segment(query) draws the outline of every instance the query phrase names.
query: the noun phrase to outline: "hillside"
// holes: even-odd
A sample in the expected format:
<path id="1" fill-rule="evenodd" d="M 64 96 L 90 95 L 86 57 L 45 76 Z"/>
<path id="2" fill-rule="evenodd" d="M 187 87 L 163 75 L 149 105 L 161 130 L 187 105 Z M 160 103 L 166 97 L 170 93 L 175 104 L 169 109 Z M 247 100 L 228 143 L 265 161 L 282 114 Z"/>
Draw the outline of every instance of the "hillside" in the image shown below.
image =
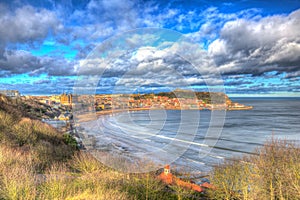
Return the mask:
<path id="1" fill-rule="evenodd" d="M 195 98 L 195 97 L 200 100 L 202 100 L 206 103 L 210 104 L 211 103 L 217 104 L 222 103 L 224 103 L 229 100 L 230 101 L 229 97 L 224 93 L 218 92 L 197 92 L 190 90 L 185 90 L 177 89 L 171 92 L 161 92 L 156 95 L 159 96 L 166 96 L 170 98 Z"/>
<path id="2" fill-rule="evenodd" d="M 136 94 L 131 96 L 136 100 L 139 99 L 150 99 L 155 97 L 153 96 L 158 96 L 172 98 L 182 98 L 189 99 L 198 98 L 196 99 L 201 100 L 204 102 L 208 104 L 214 103 L 215 104 L 219 104 L 227 102 L 227 103 L 231 103 L 231 101 L 228 96 L 224 93 L 220 92 L 198 92 L 190 90 L 188 90 L 176 89 L 176 90 L 169 92 L 160 92 L 156 94 L 144 94 L 138 95 Z"/>
<path id="3" fill-rule="evenodd" d="M 36 157 L 36 169 L 40 171 L 44 169 L 49 163 L 66 160 L 73 155 L 75 148 L 67 144 L 66 137 L 64 134 L 59 132 L 49 125 L 37 120 L 40 116 L 38 110 L 46 109 L 45 106 L 33 101 L 26 101 L 21 99 L 15 100 L 9 98 L 2 95 L 0 97 L 0 145 L 15 148 L 19 148 L 26 153 L 34 154 Z M 45 114 L 55 114 L 52 110 L 51 112 L 45 112 Z"/>
<path id="4" fill-rule="evenodd" d="M 13 100 L 4 96 L 0 96 L 0 199 L 24 199 L 29 200 L 42 199 L 101 199 L 105 200 L 108 199 L 174 199 L 198 199 L 201 194 L 188 189 L 183 189 L 179 187 L 168 187 L 157 179 L 155 172 L 143 174 L 125 174 L 114 170 L 102 164 L 87 152 L 77 150 L 69 136 L 57 131 L 57 130 L 48 125 L 36 119 L 40 117 L 39 110 L 48 109 L 47 106 L 34 101 L 21 99 Z"/>
<path id="5" fill-rule="evenodd" d="M 59 116 L 62 112 L 66 111 L 67 108 L 63 106 L 57 107 L 59 108 L 54 108 L 48 105 L 35 100 L 36 99 L 21 97 L 14 99 L 10 98 L 0 94 L 0 110 L 4 111 L 8 113 L 13 114 L 20 117 L 27 117 L 33 119 L 50 118 L 54 118 L 55 116 Z"/>

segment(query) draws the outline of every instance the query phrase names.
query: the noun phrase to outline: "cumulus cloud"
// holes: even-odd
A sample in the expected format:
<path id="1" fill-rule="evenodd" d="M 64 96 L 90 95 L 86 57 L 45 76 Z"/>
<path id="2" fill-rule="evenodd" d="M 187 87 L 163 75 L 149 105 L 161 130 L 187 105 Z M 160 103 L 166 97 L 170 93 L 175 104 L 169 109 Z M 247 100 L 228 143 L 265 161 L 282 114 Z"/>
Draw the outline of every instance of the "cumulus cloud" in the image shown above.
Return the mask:
<path id="1" fill-rule="evenodd" d="M 277 15 L 262 17 L 262 10 L 254 9 L 243 10 L 232 13 L 222 13 L 217 7 L 212 7 L 202 10 L 198 8 L 182 8 L 173 2 L 167 4 L 153 1 L 117 0 L 89 0 L 76 3 L 69 1 L 65 3 L 54 3 L 46 8 L 34 7 L 20 3 L 16 6 L 9 8 L 0 3 L 0 76 L 25 73 L 35 77 L 41 74 L 58 77 L 76 75 L 77 71 L 82 75 L 92 76 L 101 75 L 100 85 L 108 90 L 112 90 L 114 85 L 128 87 L 133 86 L 157 88 L 174 87 L 182 85 L 201 86 L 207 84 L 213 85 L 222 84 L 217 73 L 221 72 L 224 79 L 227 86 L 235 87 L 236 91 L 256 91 L 268 86 L 253 84 L 263 80 L 254 77 L 265 77 L 266 73 L 275 71 L 274 77 L 280 78 L 290 81 L 299 81 L 300 61 L 300 9 L 287 15 Z M 161 27 L 184 32 L 192 41 L 179 41 L 174 45 L 170 45 L 168 40 L 162 42 L 159 35 L 143 33 L 142 38 L 138 34 L 125 37 L 126 48 L 114 49 L 103 56 L 99 55 L 89 56 L 90 52 L 95 48 L 98 42 L 105 43 L 106 39 L 113 35 L 124 34 L 128 30 L 142 27 Z M 50 40 L 65 44 L 60 46 L 56 43 L 51 47 L 43 48 L 49 55 L 35 56 L 30 51 L 31 45 L 53 36 Z M 47 80 L 42 80 L 35 82 L 40 84 L 56 86 Z M 73 51 L 69 59 L 64 58 L 63 54 L 70 49 Z M 57 87 L 65 87 L 65 84 L 56 83 Z M 73 52 L 77 50 L 77 54 L 72 61 Z M 143 44 L 143 47 L 135 48 L 139 44 Z M 15 50 L 20 47 L 25 50 Z M 193 61 L 193 66 L 187 61 Z M 73 84 L 68 82 L 68 88 Z M 56 80 L 67 82 L 62 79 Z M 169 36 L 174 37 L 175 33 Z M 105 48 L 110 48 L 108 44 Z"/>
<path id="2" fill-rule="evenodd" d="M 13 74 L 19 74 L 29 72 L 42 67 L 40 60 L 38 59 L 29 52 L 21 50 L 14 51 L 10 50 L 6 50 L 8 51 L 4 51 L 2 59 L 0 61 L 0 68 L 3 70 Z"/>
<path id="3" fill-rule="evenodd" d="M 257 20 L 253 20 L 239 19 L 227 22 L 221 30 L 220 37 L 210 44 L 208 48 L 209 53 L 213 58 L 217 65 L 224 74 L 228 74 L 241 73 L 257 75 L 272 71 L 283 72 L 289 72 L 298 71 L 300 68 L 300 9 L 288 15 L 279 15 L 261 18 Z"/>
<path id="4" fill-rule="evenodd" d="M 34 42 L 42 40 L 48 36 L 49 32 L 55 33 L 56 32 L 63 28 L 56 15 L 54 12 L 44 9 L 37 9 L 31 6 L 25 6 L 18 8 L 14 11 L 10 11 L 4 4 L 0 4 L 0 42 L 5 43 L 23 43 Z"/>
<path id="5" fill-rule="evenodd" d="M 103 52 L 101 46 L 95 49 L 91 56 L 86 59 L 81 61 L 79 75 L 86 76 L 94 76 L 100 80 L 99 85 L 105 86 L 109 83 L 116 90 L 124 91 L 129 89 L 142 87 L 157 88 L 161 89 L 169 87 L 174 88 L 185 88 L 193 86 L 218 85 L 222 85 L 222 81 L 217 75 L 217 70 L 210 71 L 214 66 L 207 56 L 207 52 L 201 49 L 199 45 L 195 45 L 188 42 L 180 41 L 177 43 L 165 42 L 155 35 L 151 37 L 147 33 L 145 37 L 152 39 L 148 46 L 141 45 L 139 48 L 134 47 L 130 48 L 130 44 L 138 44 L 137 41 L 141 41 L 143 37 L 133 34 L 131 38 L 126 38 L 123 42 L 120 38 L 116 44 L 112 43 L 106 45 L 110 50 Z M 83 85 L 90 85 L 90 87 L 96 87 L 95 82 L 83 81 Z M 117 45 L 122 44 L 129 48 L 123 49 Z M 106 82 L 109 77 L 112 82 Z M 157 41 L 161 41 L 158 46 Z M 189 62 L 193 60 L 193 64 Z M 129 45 L 125 42 L 126 40 Z"/>
<path id="6" fill-rule="evenodd" d="M 31 54 L 30 52 L 22 50 L 5 50 L 3 54 L 2 58 L 0 58 L 0 70 L 6 72 L 3 75 L 19 74 L 28 73 L 32 75 L 46 74 L 58 76 L 73 75 L 75 74 L 76 61 L 69 61 L 61 58 L 57 59 L 53 57 L 38 57 Z"/>
<path id="7" fill-rule="evenodd" d="M 232 21 L 239 19 L 255 19 L 260 17 L 261 10 L 254 8 L 243 10 L 237 12 L 231 13 L 221 13 L 217 7 L 210 7 L 199 13 L 195 12 L 190 12 L 182 14 L 185 18 L 192 18 L 192 22 L 187 24 L 190 25 L 189 30 L 192 30 L 191 33 L 186 34 L 193 40 L 200 43 L 204 42 L 209 44 L 219 37 L 219 33 L 222 28 L 227 22 Z"/>
<path id="8" fill-rule="evenodd" d="M 93 20 L 109 21 L 113 22 L 115 26 L 123 26 L 125 25 L 135 27 L 136 20 L 137 16 L 137 14 L 134 8 L 134 1 L 128 0 L 123 1 L 117 0 L 91 0 L 87 6 L 90 16 Z"/>
<path id="9" fill-rule="evenodd" d="M 84 9 L 75 9 L 70 18 L 73 21 L 80 22 L 78 26 L 76 25 L 73 26 L 71 36 L 75 39 L 82 39 L 90 41 L 93 40 L 102 40 L 111 36 L 120 31 L 124 31 L 139 27 L 140 23 L 139 9 L 137 4 L 138 2 L 127 0 L 123 1 L 119 0 L 90 0 Z"/>
<path id="10" fill-rule="evenodd" d="M 182 14 L 182 10 L 168 7 L 161 7 L 158 2 L 150 1 L 147 2 L 135 0 L 90 0 L 85 9 L 75 9 L 70 18 L 71 21 L 76 20 L 81 22 L 79 26 L 75 25 L 72 28 L 72 32 L 70 35 L 75 39 L 80 38 L 89 41 L 93 41 L 106 39 L 118 33 L 138 28 L 147 27 L 162 27 L 160 28 L 169 27 L 174 27 L 178 24 L 176 20 L 180 15 L 185 19 L 190 13 Z M 193 18 L 189 17 L 190 21 Z"/>

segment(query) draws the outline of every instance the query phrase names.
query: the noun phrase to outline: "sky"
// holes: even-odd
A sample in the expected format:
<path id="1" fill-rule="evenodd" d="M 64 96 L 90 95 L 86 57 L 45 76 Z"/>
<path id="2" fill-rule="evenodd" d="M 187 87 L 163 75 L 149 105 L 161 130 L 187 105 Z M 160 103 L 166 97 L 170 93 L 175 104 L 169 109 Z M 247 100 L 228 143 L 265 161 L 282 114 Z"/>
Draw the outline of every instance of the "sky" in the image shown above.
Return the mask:
<path id="1" fill-rule="evenodd" d="M 40 95 L 78 92 L 78 88 L 82 89 L 90 87 L 98 93 L 137 93 L 168 91 L 176 88 L 193 89 L 199 91 L 214 89 L 226 92 L 229 96 L 300 96 L 300 0 L 270 1 L 248 0 L 224 1 L 190 0 L 157 1 L 125 0 L 68 0 L 64 1 L 44 0 L 5 1 L 0 0 L 0 89 L 17 89 L 23 94 Z"/>

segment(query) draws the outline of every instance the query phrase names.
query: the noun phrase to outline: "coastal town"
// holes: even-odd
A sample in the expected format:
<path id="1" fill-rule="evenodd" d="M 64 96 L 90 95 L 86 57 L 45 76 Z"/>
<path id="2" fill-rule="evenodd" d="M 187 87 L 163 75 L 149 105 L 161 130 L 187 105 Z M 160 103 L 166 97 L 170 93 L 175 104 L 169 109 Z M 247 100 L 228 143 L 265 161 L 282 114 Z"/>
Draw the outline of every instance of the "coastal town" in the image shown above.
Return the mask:
<path id="1" fill-rule="evenodd" d="M 81 105 L 81 107 L 86 107 L 87 111 L 91 111 L 94 109 L 99 114 L 111 111 L 134 110 L 148 110 L 152 109 L 179 110 L 250 110 L 254 107 L 241 104 L 240 103 L 231 101 L 229 97 L 225 93 L 201 92 L 196 92 L 188 90 L 182 90 L 178 89 L 171 92 L 165 92 L 146 94 L 111 94 L 95 95 L 94 97 L 82 95 L 82 96 L 73 97 L 73 104 Z"/>
<path id="2" fill-rule="evenodd" d="M 82 147 L 82 139 L 79 132 L 77 130 L 75 121 L 87 121 L 91 120 L 91 113 L 96 113 L 96 116 L 127 111 L 158 110 L 166 109 L 164 110 L 248 110 L 252 109 L 252 106 L 248 106 L 235 102 L 231 101 L 229 97 L 223 93 L 195 92 L 188 90 L 183 90 L 177 89 L 171 92 L 165 92 L 146 94 L 108 94 L 86 95 L 77 95 L 64 93 L 53 95 L 41 95 L 37 96 L 27 95 L 21 95 L 19 91 L 15 90 L 0 90 L 0 94 L 7 96 L 22 104 L 26 110 L 27 113 L 30 113 L 37 118 L 61 131 L 72 135 L 76 140 L 80 147 Z M 73 114 L 76 114 L 77 118 L 73 119 Z"/>
<path id="3" fill-rule="evenodd" d="M 113 111 L 134 110 L 164 109 L 169 110 L 251 110 L 253 107 L 234 102 L 224 93 L 195 92 L 188 90 L 183 90 L 177 89 L 171 92 L 165 92 L 145 94 L 107 94 L 85 95 L 77 95 L 62 93 L 64 94 L 39 96 L 22 95 L 16 90 L 1 90 L 0 93 L 15 99 L 20 98 L 39 102 L 44 105 L 45 109 L 40 110 L 41 115 L 40 117 L 44 120 L 48 120 L 69 121 L 72 117 L 72 108 L 79 108 L 83 111 L 88 112 L 96 111 L 98 115 Z"/>

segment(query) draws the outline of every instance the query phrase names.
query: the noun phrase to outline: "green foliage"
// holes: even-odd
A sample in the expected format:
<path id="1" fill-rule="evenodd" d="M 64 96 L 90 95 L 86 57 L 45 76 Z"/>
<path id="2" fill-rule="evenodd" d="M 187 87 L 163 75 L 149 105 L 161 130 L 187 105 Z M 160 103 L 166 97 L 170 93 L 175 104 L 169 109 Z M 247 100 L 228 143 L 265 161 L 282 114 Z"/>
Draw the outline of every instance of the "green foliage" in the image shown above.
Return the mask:
<path id="1" fill-rule="evenodd" d="M 176 98 L 176 94 L 175 94 L 172 92 L 161 92 L 155 95 L 158 96 L 164 96 L 170 98 Z"/>
<path id="2" fill-rule="evenodd" d="M 211 103 L 216 104 L 220 104 L 225 103 L 228 98 L 229 97 L 225 94 L 220 92 L 197 92 L 190 90 L 183 90 L 177 89 L 171 92 L 162 92 L 155 94 L 146 94 L 138 95 L 140 96 L 134 95 L 133 97 L 135 100 L 140 99 L 151 99 L 155 96 L 161 96 L 171 98 L 185 98 L 189 99 L 198 98 L 196 99 L 202 100 L 206 103 L 211 104 Z"/>
<path id="3" fill-rule="evenodd" d="M 63 137 L 65 144 L 67 144 L 69 146 L 73 147 L 74 149 L 78 149 L 78 144 L 76 140 L 72 135 L 68 134 L 64 134 Z"/>

